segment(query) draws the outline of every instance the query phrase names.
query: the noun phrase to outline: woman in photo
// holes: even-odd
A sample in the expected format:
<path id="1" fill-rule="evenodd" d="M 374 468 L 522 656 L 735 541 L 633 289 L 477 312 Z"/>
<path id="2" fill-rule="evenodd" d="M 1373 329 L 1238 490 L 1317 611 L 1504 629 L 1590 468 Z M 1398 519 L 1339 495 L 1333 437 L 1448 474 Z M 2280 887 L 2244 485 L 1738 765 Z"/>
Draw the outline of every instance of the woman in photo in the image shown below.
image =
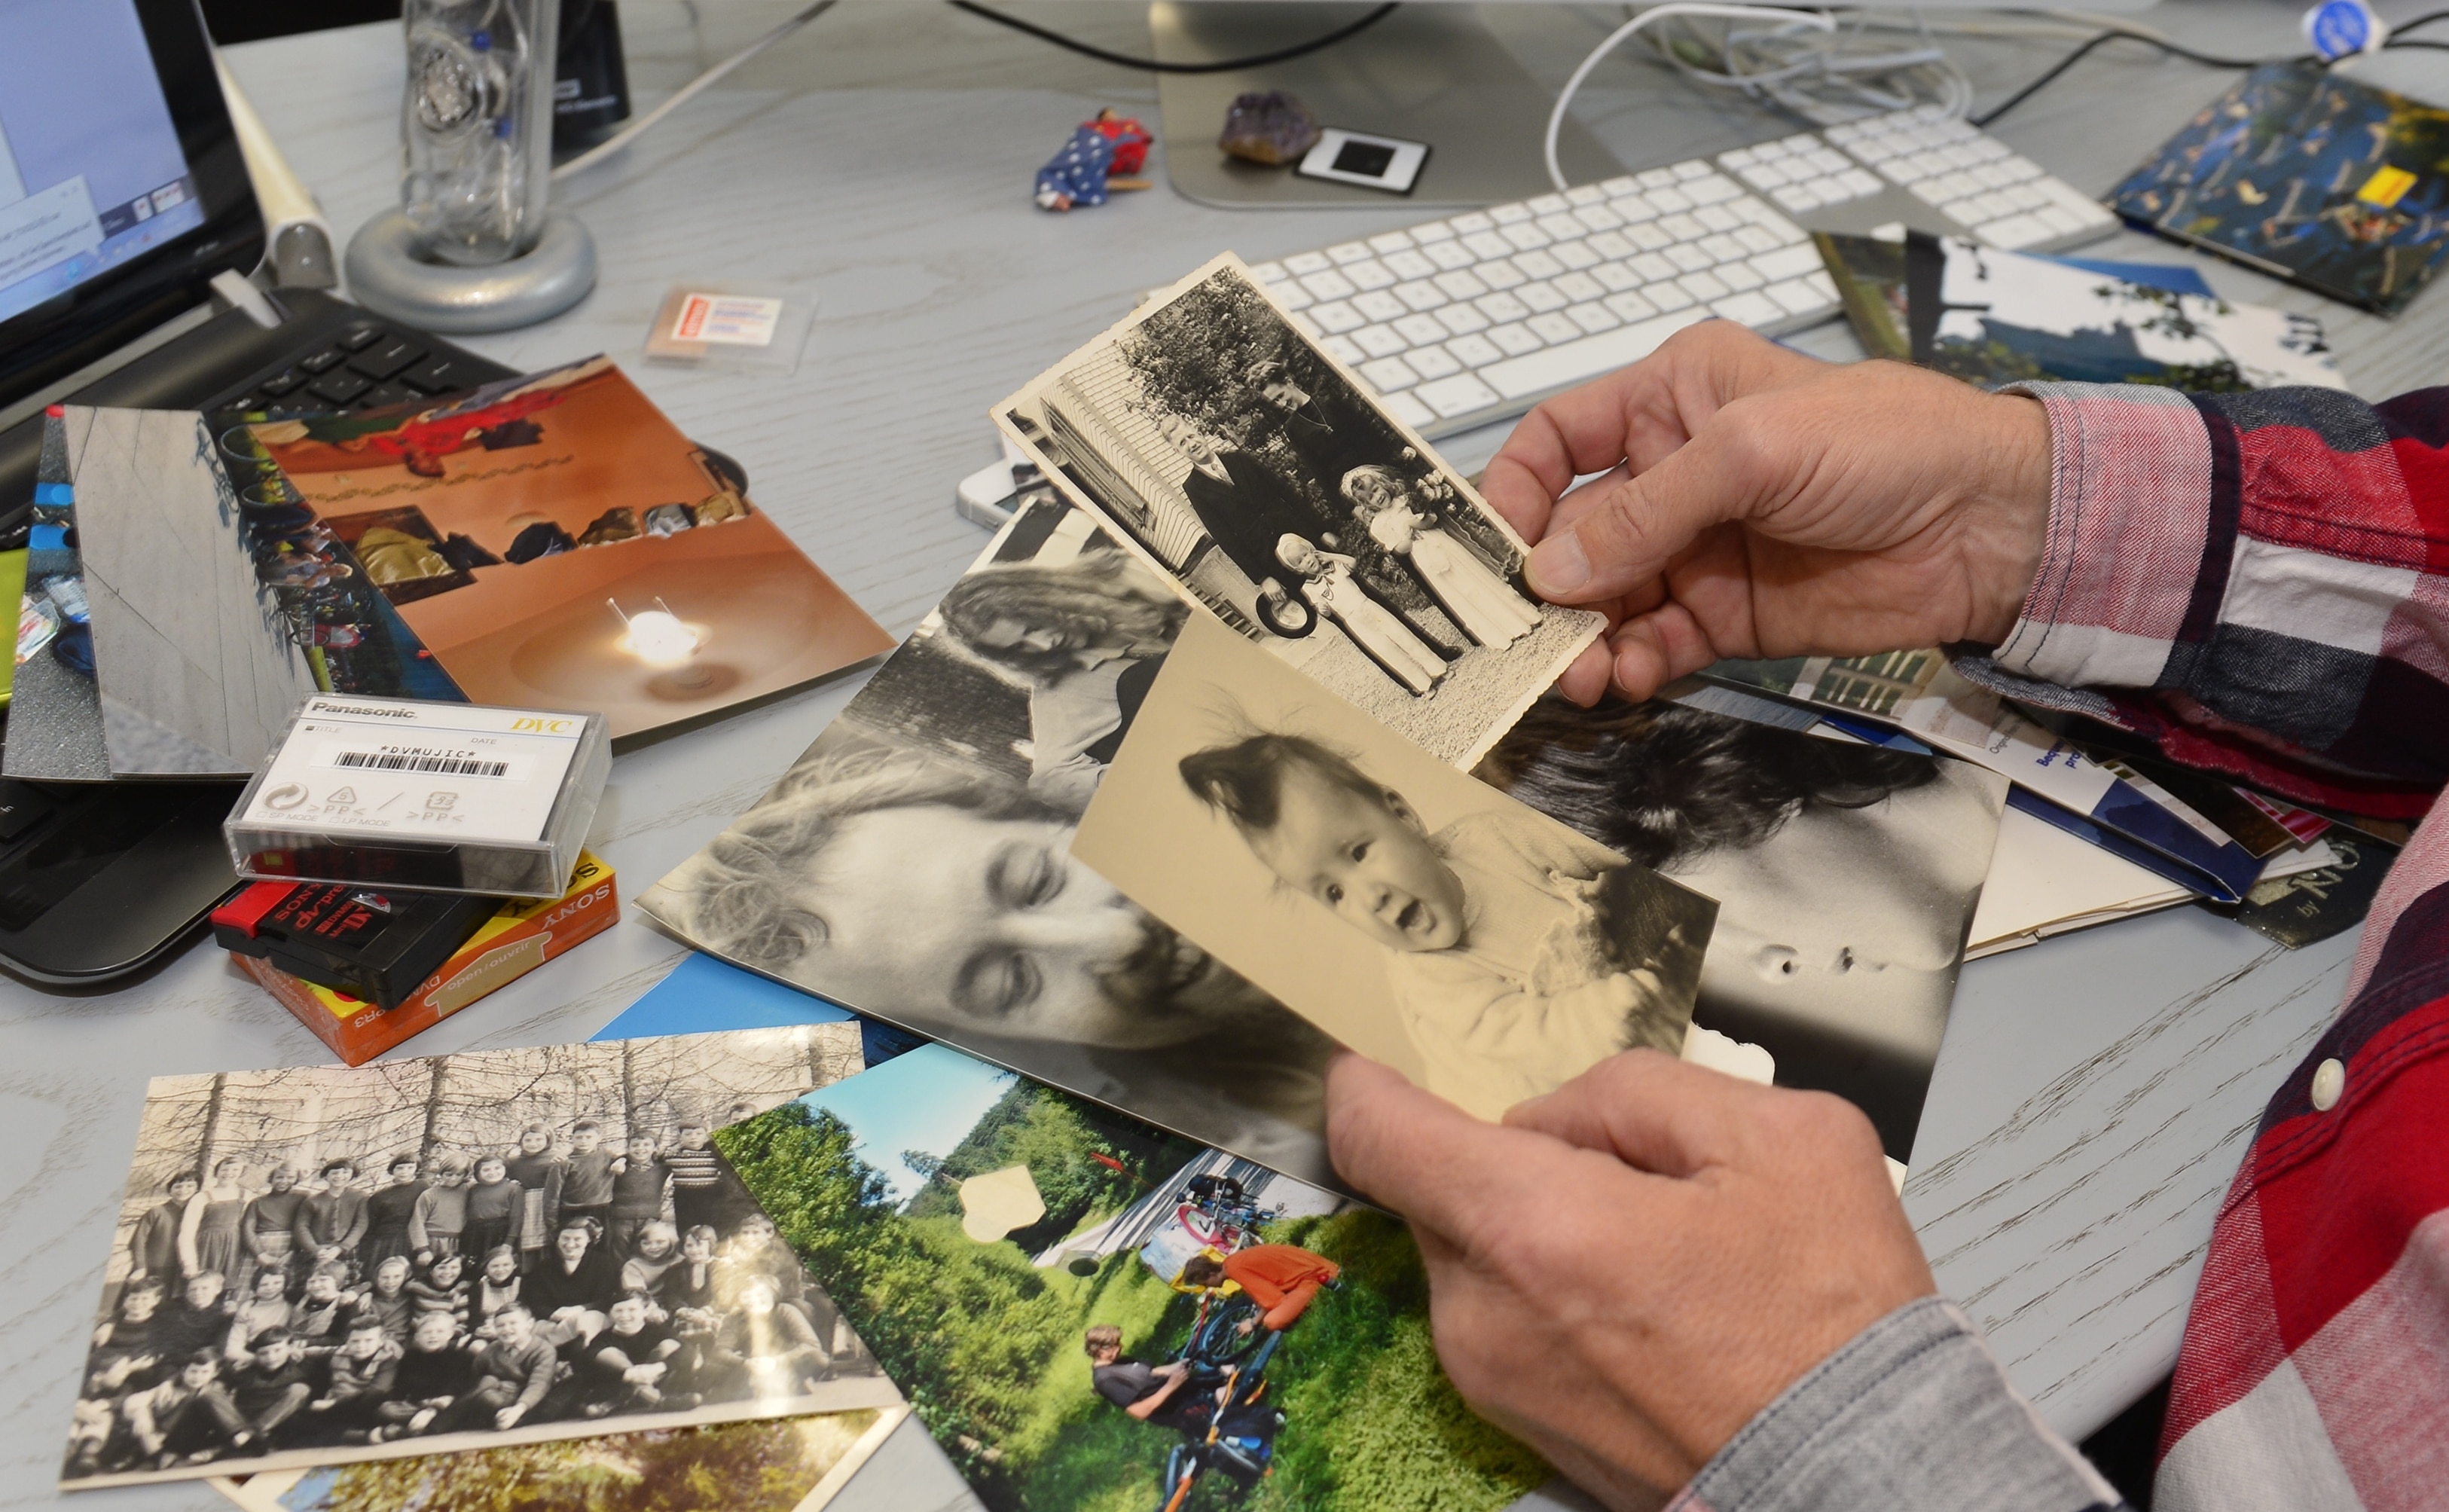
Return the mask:
<path id="1" fill-rule="evenodd" d="M 179 1235 L 179 1255 L 183 1275 L 208 1270 L 235 1278 L 247 1270 L 241 1226 L 252 1193 L 243 1184 L 245 1161 L 232 1154 L 214 1162 L 210 1180 L 188 1204 Z M 251 1291 L 251 1275 L 245 1284 Z"/>
<path id="2" fill-rule="evenodd" d="M 1427 693 L 1444 675 L 1447 664 L 1397 616 L 1368 594 L 1353 575 L 1355 558 L 1322 551 L 1302 536 L 1286 533 L 1277 542 L 1278 562 L 1300 578 L 1300 593 L 1323 615 L 1335 621 L 1347 636 L 1389 675 L 1416 696 Z"/>
<path id="3" fill-rule="evenodd" d="M 1703 967 L 1695 1021 L 1769 1049 L 1783 1084 L 1840 1090 L 1870 1113 L 1899 1159 L 1907 1153 L 1948 1015 L 1965 933 L 1990 862 L 2003 793 L 1998 780 L 1967 764 L 1840 742 L 1657 701 L 1585 709 L 1551 698 L 1534 705 L 1479 766 L 1478 775 L 1534 808 L 1721 902 Z"/>
<path id="4" fill-rule="evenodd" d="M 1503 649 L 1536 628 L 1540 620 L 1536 609 L 1440 527 L 1435 512 L 1415 497 L 1400 476 L 1386 467 L 1371 465 L 1353 469 L 1341 478 L 1341 493 L 1355 507 L 1373 540 L 1405 561 L 1459 627 L 1481 646 Z"/>
<path id="5" fill-rule="evenodd" d="M 1111 547 L 1092 547 L 1065 564 L 997 563 L 977 569 L 958 581 L 938 607 L 947 634 L 965 650 L 1026 684 L 1031 709 L 1031 791 L 1076 810 L 1084 808 L 1171 646 L 1188 608 L 1138 564 Z"/>

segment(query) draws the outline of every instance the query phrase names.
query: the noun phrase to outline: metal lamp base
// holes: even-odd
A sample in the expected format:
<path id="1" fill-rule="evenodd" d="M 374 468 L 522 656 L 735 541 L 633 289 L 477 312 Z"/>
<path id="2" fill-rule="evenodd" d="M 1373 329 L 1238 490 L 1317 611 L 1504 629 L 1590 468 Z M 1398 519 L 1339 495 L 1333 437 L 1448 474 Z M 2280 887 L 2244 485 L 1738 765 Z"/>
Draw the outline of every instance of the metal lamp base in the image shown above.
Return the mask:
<path id="1" fill-rule="evenodd" d="M 598 262 L 591 238 L 578 219 L 557 210 L 549 213 L 543 236 L 533 250 L 499 264 L 465 266 L 427 261 L 417 256 L 418 236 L 403 212 L 395 208 L 367 223 L 352 238 L 343 260 L 350 294 L 363 306 L 404 323 L 444 335 L 495 332 L 536 323 L 569 309 L 592 290 Z"/>

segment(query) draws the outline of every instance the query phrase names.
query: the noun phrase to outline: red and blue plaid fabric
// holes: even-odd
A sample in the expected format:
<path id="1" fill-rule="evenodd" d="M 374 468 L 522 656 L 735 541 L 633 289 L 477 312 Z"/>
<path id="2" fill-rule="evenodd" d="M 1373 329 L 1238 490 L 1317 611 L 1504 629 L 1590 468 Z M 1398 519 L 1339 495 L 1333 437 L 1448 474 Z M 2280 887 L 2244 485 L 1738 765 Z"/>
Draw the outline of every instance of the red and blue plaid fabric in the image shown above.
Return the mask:
<path id="1" fill-rule="evenodd" d="M 2449 388 L 2419 392 L 2376 407 L 2321 389 L 2195 397 L 2122 386 L 2032 385 L 2054 425 L 2055 482 L 2047 554 L 2019 622 L 1993 663 L 2017 693 L 2149 734 L 2170 756 L 2294 796 L 2382 817 L 2420 817 L 2449 774 Z M 2271 1101 L 2219 1216 L 2177 1368 L 2153 1504 L 2167 1512 L 2271 1507 L 2410 1508 L 2449 1504 L 2449 824 L 2420 827 L 2374 904 L 2342 1015 Z"/>

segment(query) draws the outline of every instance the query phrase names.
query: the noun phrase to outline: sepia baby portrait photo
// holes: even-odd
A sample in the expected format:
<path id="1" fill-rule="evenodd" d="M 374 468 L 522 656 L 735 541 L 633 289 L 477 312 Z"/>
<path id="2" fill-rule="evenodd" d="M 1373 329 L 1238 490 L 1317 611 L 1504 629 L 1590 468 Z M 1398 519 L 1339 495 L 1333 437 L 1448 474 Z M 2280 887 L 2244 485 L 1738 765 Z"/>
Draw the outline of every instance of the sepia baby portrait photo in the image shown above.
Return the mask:
<path id="1" fill-rule="evenodd" d="M 1074 839 L 1074 854 L 1155 915 L 1335 1037 L 1484 1118 L 1556 1087 L 1606 1056 L 1637 1046 L 1682 1054 L 1717 904 L 1448 766 L 1205 616 L 1193 616 L 1178 640 Z"/>

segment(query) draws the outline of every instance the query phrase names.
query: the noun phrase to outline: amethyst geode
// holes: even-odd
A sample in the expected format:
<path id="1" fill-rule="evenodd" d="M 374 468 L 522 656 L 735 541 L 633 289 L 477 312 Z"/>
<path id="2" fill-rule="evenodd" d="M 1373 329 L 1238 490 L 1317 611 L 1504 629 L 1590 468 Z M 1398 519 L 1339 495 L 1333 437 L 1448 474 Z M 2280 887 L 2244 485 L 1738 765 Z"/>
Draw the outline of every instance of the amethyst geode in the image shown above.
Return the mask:
<path id="1" fill-rule="evenodd" d="M 1282 165 L 1296 161 L 1319 141 L 1321 132 L 1313 115 L 1294 95 L 1279 90 L 1245 92 L 1236 97 L 1228 108 L 1219 145 L 1228 155 L 1269 165 Z"/>

